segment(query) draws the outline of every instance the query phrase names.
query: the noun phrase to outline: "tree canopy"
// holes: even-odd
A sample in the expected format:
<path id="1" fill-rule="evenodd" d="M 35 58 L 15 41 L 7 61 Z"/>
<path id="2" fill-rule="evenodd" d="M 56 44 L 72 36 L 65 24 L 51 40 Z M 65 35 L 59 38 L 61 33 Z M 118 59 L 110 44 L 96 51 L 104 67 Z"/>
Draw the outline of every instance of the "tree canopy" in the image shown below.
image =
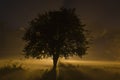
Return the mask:
<path id="1" fill-rule="evenodd" d="M 31 56 L 32 57 L 37 58 L 54 57 L 52 58 L 66 57 L 64 58 L 75 55 L 80 56 L 80 57 L 86 53 L 87 47 L 88 42 L 85 36 L 85 34 L 86 30 L 84 29 L 85 25 L 82 24 L 74 9 L 60 8 L 59 10 L 51 11 L 46 12 L 42 14 L 39 14 L 37 18 L 33 19 L 30 23 L 28 28 L 25 33 L 23 38 L 26 42 L 26 45 L 24 49 L 25 55 L 27 57 Z"/>

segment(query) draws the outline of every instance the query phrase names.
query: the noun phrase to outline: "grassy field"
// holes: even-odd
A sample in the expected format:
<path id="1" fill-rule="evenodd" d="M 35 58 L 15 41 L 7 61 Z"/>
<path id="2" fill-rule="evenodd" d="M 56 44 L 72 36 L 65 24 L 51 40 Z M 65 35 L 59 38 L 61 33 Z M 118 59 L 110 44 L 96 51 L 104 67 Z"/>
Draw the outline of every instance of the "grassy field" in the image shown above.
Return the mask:
<path id="1" fill-rule="evenodd" d="M 0 61 L 0 80 L 55 80 L 55 77 L 58 80 L 120 80 L 120 63 L 118 62 L 110 62 L 90 61 L 84 61 L 66 60 L 60 60 L 58 66 L 57 71 L 55 71 L 51 69 L 52 65 L 52 60 L 22 60 L 14 61 L 11 60 L 7 61 Z"/>

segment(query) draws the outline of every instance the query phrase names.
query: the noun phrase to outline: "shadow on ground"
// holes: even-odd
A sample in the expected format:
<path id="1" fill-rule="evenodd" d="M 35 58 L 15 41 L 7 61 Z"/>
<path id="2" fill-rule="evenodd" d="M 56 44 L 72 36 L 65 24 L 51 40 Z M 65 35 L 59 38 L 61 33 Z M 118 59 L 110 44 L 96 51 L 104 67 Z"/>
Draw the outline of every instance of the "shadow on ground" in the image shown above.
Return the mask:
<path id="1" fill-rule="evenodd" d="M 21 68 L 23 67 L 17 66 L 19 67 L 15 66 L 11 67 L 10 66 L 4 67 L 0 69 L 0 80 L 17 80 L 15 79 L 20 80 L 120 80 L 120 67 L 117 68 L 115 67 L 106 66 L 108 67 L 101 66 L 103 67 L 97 66 L 90 66 L 76 65 L 76 66 L 71 64 L 67 64 L 59 63 L 57 70 L 51 69 L 44 69 L 32 71 L 28 71 Z"/>
<path id="2" fill-rule="evenodd" d="M 39 79 L 39 77 L 34 79 L 37 80 L 57 80 L 57 73 L 55 69 L 52 69 L 48 71 L 47 69 Z"/>
<path id="3" fill-rule="evenodd" d="M 91 77 L 88 75 L 84 73 L 80 70 L 78 70 L 75 66 L 71 65 L 67 65 L 60 63 L 59 67 L 60 65 L 59 74 L 59 79 L 57 80 L 74 80 L 72 79 L 77 80 L 93 80 L 92 77 Z"/>
<path id="4" fill-rule="evenodd" d="M 48 71 L 48 70 L 44 72 L 44 74 L 42 76 L 35 79 L 33 80 L 95 80 L 93 79 L 88 75 L 85 74 L 78 70 L 73 66 L 71 65 L 67 65 L 67 66 L 61 63 L 60 62 L 59 69 L 55 70 L 56 69 L 52 69 Z"/>
<path id="5" fill-rule="evenodd" d="M 43 75 L 39 78 L 33 80 L 119 80 L 120 78 L 120 68 L 117 68 L 117 71 L 115 68 L 109 69 L 110 68 L 108 65 L 107 70 L 105 67 L 104 69 L 104 65 L 102 68 L 98 66 L 97 67 L 93 66 L 83 66 L 81 65 L 77 66 L 70 64 L 66 64 L 60 63 L 57 70 L 56 71 L 52 69 L 50 70 L 45 71 Z M 112 70 L 113 69 L 115 70 Z"/>

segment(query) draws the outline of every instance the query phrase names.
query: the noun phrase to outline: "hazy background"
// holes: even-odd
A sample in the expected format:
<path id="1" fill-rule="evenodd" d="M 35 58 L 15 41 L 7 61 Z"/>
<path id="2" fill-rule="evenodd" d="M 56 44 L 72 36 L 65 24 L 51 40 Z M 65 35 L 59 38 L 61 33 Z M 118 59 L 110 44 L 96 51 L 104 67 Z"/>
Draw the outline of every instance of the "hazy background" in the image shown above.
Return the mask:
<path id="1" fill-rule="evenodd" d="M 76 8 L 78 16 L 79 16 L 84 24 L 86 24 L 86 28 L 90 31 L 92 36 L 94 37 L 93 40 L 92 45 L 91 43 L 90 47 L 88 51 L 88 54 L 83 57 L 83 59 L 92 60 L 109 60 L 120 61 L 120 16 L 120 4 L 119 6 L 120 1 L 118 0 L 0 0 L 0 59 L 13 58 L 21 57 L 22 52 L 24 45 L 24 43 L 21 38 L 23 36 L 24 32 L 24 27 L 26 27 L 28 26 L 28 22 L 37 16 L 38 13 L 42 13 L 49 10 L 54 10 L 58 9 L 63 6 L 66 7 Z"/>

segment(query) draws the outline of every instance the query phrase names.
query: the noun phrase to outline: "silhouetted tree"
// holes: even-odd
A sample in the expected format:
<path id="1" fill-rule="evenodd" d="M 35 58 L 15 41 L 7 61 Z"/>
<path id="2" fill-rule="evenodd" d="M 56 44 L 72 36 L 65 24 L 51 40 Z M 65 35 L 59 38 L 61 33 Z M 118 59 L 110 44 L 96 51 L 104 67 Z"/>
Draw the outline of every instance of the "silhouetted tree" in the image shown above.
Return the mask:
<path id="1" fill-rule="evenodd" d="M 35 58 L 41 58 L 52 57 L 53 59 L 53 64 L 54 64 L 53 68 L 56 68 L 57 62 L 59 57 L 64 57 L 66 58 L 70 56 L 76 55 L 80 56 L 80 57 L 86 53 L 87 47 L 88 42 L 87 41 L 84 32 L 86 32 L 86 30 L 84 28 L 85 25 L 83 25 L 78 17 L 75 12 L 75 9 L 71 9 L 61 8 L 59 9 L 61 10 L 51 11 L 41 14 L 39 14 L 37 18 L 33 19 L 30 23 L 29 27 L 26 31 L 23 38 L 26 42 L 27 43 L 23 51 L 25 52 L 25 56 L 27 57 L 31 56 Z"/>

